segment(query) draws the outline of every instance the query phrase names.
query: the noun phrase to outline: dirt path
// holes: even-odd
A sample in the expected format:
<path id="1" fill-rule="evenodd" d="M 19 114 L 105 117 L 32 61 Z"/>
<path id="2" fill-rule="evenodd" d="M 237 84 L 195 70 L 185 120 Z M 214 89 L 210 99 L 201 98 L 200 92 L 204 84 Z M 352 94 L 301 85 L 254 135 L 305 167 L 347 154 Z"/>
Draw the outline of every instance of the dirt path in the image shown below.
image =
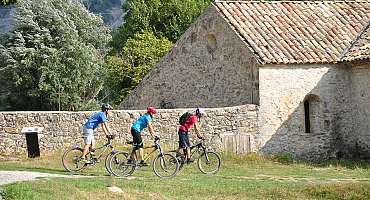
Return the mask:
<path id="1" fill-rule="evenodd" d="M 75 175 L 63 175 L 57 174 L 43 173 L 37 172 L 17 171 L 0 171 L 0 185 L 3 185 L 12 183 L 20 181 L 32 181 L 37 180 L 37 178 L 59 177 L 74 178 L 78 178 L 83 176 Z"/>

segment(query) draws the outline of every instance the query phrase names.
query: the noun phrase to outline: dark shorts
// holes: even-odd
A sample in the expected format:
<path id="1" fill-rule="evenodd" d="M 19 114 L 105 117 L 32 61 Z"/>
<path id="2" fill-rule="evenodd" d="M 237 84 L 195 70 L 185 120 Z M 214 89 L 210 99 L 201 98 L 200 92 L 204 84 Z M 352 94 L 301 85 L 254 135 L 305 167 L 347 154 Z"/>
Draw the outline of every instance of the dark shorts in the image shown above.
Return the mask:
<path id="1" fill-rule="evenodd" d="M 188 134 L 189 133 L 180 131 L 178 132 L 179 140 L 179 147 L 185 149 L 185 148 L 189 148 L 190 147 L 189 136 L 188 138 Z"/>
<path id="2" fill-rule="evenodd" d="M 133 145 L 135 149 L 143 148 L 143 144 L 142 140 L 141 135 L 139 132 L 134 129 L 131 129 L 131 133 L 133 138 Z"/>

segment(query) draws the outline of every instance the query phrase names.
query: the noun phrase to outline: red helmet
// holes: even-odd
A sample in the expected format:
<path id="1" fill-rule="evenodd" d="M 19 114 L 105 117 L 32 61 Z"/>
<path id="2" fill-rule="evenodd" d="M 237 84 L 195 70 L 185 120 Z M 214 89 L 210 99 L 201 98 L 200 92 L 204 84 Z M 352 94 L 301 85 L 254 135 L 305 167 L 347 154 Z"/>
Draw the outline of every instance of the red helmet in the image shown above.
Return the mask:
<path id="1" fill-rule="evenodd" d="M 147 113 L 154 114 L 158 113 L 157 112 L 157 110 L 153 107 L 148 107 L 147 109 Z"/>

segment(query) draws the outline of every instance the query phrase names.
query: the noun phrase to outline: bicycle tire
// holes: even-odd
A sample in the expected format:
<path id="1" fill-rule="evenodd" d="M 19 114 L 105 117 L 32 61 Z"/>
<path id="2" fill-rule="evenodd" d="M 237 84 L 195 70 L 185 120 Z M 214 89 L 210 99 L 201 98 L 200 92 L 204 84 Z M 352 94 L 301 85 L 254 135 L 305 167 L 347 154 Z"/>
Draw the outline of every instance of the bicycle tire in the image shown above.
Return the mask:
<path id="1" fill-rule="evenodd" d="M 116 153 L 110 158 L 109 165 L 110 170 L 114 176 L 122 177 L 126 177 L 132 175 L 136 169 L 136 164 L 131 164 L 127 163 L 129 155 L 129 154 L 130 153 L 121 151 Z"/>
<path id="2" fill-rule="evenodd" d="M 76 147 L 74 148 L 72 148 L 65 151 L 62 157 L 62 162 L 63 166 L 67 171 L 72 172 L 76 172 L 80 171 L 86 167 L 86 163 L 80 163 L 81 159 L 82 161 L 83 150 L 82 148 Z M 72 158 L 70 158 L 68 157 L 72 156 Z M 72 166 L 74 165 L 75 167 Z"/>
<path id="3" fill-rule="evenodd" d="M 197 161 L 198 169 L 203 173 L 209 175 L 217 173 L 220 169 L 221 165 L 221 160 L 220 156 L 216 153 L 211 151 L 207 151 L 209 152 L 202 153 L 199 157 Z M 208 167 L 211 169 L 213 170 L 209 170 Z M 207 158 L 208 156 L 208 160 Z"/>
<path id="4" fill-rule="evenodd" d="M 179 169 L 179 163 L 176 157 L 168 153 L 163 153 L 165 154 L 160 154 L 154 158 L 152 165 L 153 167 L 153 171 L 158 177 L 163 178 L 169 178 L 174 177 L 177 173 Z M 159 170 L 163 170 L 165 173 L 162 174 L 162 171 Z"/>
<path id="5" fill-rule="evenodd" d="M 107 155 L 106 154 L 105 161 L 105 167 L 108 173 L 111 175 L 113 174 L 111 171 L 111 169 L 109 165 L 110 160 L 114 154 L 115 153 L 111 152 Z"/>

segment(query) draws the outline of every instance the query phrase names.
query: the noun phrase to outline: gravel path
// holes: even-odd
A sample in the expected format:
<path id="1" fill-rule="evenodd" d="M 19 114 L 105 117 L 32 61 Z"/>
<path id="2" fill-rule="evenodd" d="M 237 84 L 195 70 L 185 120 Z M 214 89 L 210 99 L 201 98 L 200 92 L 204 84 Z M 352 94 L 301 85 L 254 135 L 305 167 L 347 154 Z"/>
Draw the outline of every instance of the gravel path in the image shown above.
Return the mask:
<path id="1" fill-rule="evenodd" d="M 82 177 L 78 175 L 63 175 L 57 174 L 43 173 L 37 172 L 17 171 L 0 171 L 0 185 L 3 185 L 20 181 L 32 181 L 37 180 L 37 178 L 57 177 L 76 178 Z"/>

